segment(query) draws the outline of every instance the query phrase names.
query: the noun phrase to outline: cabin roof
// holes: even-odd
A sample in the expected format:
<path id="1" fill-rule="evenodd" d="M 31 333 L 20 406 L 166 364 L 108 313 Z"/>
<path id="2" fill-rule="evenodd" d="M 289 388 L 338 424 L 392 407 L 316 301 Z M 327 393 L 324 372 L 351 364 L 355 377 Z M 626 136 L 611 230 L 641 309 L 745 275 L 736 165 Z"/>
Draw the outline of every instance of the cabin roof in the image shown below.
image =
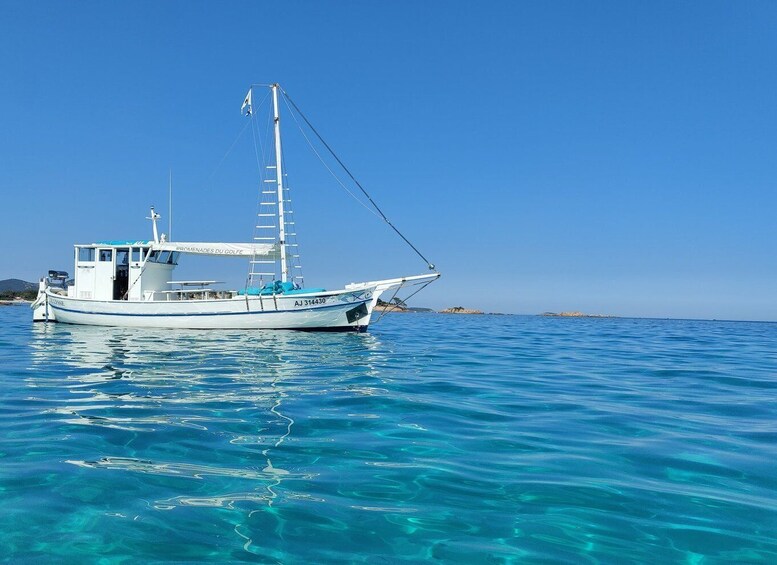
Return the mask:
<path id="1" fill-rule="evenodd" d="M 146 240 L 106 240 L 93 243 L 85 244 L 76 244 L 75 247 L 139 247 L 150 246 L 153 242 Z"/>
<path id="2" fill-rule="evenodd" d="M 190 254 L 218 256 L 247 257 L 260 257 L 276 258 L 279 254 L 279 246 L 275 244 L 204 242 L 160 242 L 137 240 L 106 240 L 88 244 L 76 244 L 75 248 L 143 248 L 163 252 L 167 251 Z"/>

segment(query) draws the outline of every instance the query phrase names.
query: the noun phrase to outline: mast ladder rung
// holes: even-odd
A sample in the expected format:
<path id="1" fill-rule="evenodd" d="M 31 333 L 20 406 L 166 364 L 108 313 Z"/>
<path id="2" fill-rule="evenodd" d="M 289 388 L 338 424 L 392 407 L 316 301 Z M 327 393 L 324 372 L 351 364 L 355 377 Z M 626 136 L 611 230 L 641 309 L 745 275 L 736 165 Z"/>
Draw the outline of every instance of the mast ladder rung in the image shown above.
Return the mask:
<path id="1" fill-rule="evenodd" d="M 290 236 L 295 236 L 298 234 L 294 233 L 288 233 L 285 235 Z"/>
<path id="2" fill-rule="evenodd" d="M 264 168 L 271 169 L 276 169 L 276 166 L 274 165 L 268 165 Z"/>
<path id="3" fill-rule="evenodd" d="M 303 268 L 299 265 L 295 265 L 296 266 L 292 266 L 294 267 L 292 268 L 301 269 Z"/>
<path id="4" fill-rule="evenodd" d="M 261 202 L 260 205 L 270 206 L 274 206 L 277 205 L 277 202 L 271 201 L 269 202 Z"/>
<path id="5" fill-rule="evenodd" d="M 277 215 L 273 213 L 260 213 L 256 215 L 260 217 L 274 217 Z"/>
<path id="6" fill-rule="evenodd" d="M 304 276 L 294 276 L 295 279 L 304 279 Z"/>
<path id="7" fill-rule="evenodd" d="M 273 264 L 276 262 L 272 260 L 251 260 L 250 263 L 253 264 Z"/>
<path id="8" fill-rule="evenodd" d="M 272 225 L 257 225 L 256 228 L 259 229 L 276 229 L 276 226 Z"/>
<path id="9" fill-rule="evenodd" d="M 295 225 L 295 222 L 284 222 L 285 225 Z"/>
<path id="10" fill-rule="evenodd" d="M 263 182 L 266 183 L 275 183 L 278 182 L 274 179 L 264 179 Z"/>
<path id="11" fill-rule="evenodd" d="M 301 256 L 298 254 L 294 254 L 296 255 L 292 255 L 292 258 L 298 258 Z"/>
<path id="12" fill-rule="evenodd" d="M 262 194 L 274 194 L 277 192 L 275 191 L 272 190 L 268 191 L 261 191 Z"/>
<path id="13" fill-rule="evenodd" d="M 254 273 L 251 273 L 252 276 L 273 276 L 276 274 L 273 272 L 258 272 Z"/>
<path id="14" fill-rule="evenodd" d="M 259 240 L 264 241 L 275 241 L 275 237 L 253 237 L 253 239 L 259 241 Z"/>

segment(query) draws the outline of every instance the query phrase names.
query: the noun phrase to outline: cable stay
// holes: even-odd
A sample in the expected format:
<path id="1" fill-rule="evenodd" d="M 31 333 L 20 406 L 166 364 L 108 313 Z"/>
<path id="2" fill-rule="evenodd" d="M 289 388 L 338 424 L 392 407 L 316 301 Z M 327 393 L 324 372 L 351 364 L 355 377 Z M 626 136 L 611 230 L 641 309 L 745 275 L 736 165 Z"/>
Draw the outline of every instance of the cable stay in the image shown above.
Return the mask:
<path id="1" fill-rule="evenodd" d="M 209 184 L 215 174 L 216 174 L 235 147 L 245 132 L 249 125 L 251 125 L 253 131 L 253 120 L 249 120 L 240 130 L 237 136 L 219 162 L 213 170 L 208 176 L 206 180 Z M 269 96 L 267 93 L 258 106 L 261 106 Z M 257 163 L 258 161 L 258 155 L 257 157 Z"/>
<path id="2" fill-rule="evenodd" d="M 281 88 L 281 92 L 284 98 L 294 109 L 313 133 L 356 185 L 368 200 L 375 210 L 380 216 L 428 266 L 429 270 L 436 271 L 435 265 L 429 261 L 389 219 L 369 194 L 337 155 L 327 142 L 323 138 L 291 98 L 286 91 Z M 326 168 L 332 173 L 344 189 L 345 187 L 325 163 Z M 302 133 L 308 143 L 312 147 L 309 139 Z M 323 161 L 317 151 L 313 149 L 315 154 Z"/>

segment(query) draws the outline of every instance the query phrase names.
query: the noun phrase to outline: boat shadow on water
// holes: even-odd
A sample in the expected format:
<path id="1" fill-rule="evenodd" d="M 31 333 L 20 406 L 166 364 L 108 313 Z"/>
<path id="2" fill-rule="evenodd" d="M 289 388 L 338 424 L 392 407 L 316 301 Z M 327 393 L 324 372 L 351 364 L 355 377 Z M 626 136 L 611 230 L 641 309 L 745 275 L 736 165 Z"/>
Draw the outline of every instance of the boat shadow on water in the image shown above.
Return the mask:
<path id="1" fill-rule="evenodd" d="M 362 387 L 366 395 L 380 375 L 381 343 L 373 334 L 341 333 L 313 333 L 290 331 L 215 332 L 192 330 L 157 330 L 47 324 L 36 324 L 30 344 L 33 374 L 25 381 L 37 399 L 46 403 L 46 417 L 59 427 L 68 430 L 65 439 L 75 439 L 82 446 L 93 442 L 100 447 L 93 458 L 84 458 L 83 448 L 77 449 L 79 456 L 65 458 L 65 462 L 78 468 L 146 475 L 151 481 L 164 477 L 203 479 L 219 484 L 208 497 L 186 488 L 151 501 L 153 508 L 164 510 L 180 506 L 222 506 L 274 504 L 281 482 L 315 476 L 315 467 L 286 469 L 283 445 L 293 439 L 295 420 L 310 416 L 322 394 L 350 394 Z M 285 489 L 285 496 L 295 496 Z"/>
<path id="2" fill-rule="evenodd" d="M 351 361 L 380 351 L 380 343 L 377 337 L 368 333 L 355 333 L 303 332 L 292 330 L 224 330 L 217 333 L 209 330 L 167 329 L 87 326 L 60 324 L 37 324 L 32 327 L 33 338 L 30 343 L 33 364 L 49 367 L 51 363 L 62 363 L 81 369 L 87 366 L 112 366 L 136 363 L 150 373 L 161 375 L 171 368 L 168 364 L 185 360 L 188 366 L 197 358 L 203 368 L 209 361 L 219 360 L 218 371 L 228 372 L 232 367 L 242 376 L 249 368 L 250 378 L 275 377 L 284 372 L 293 373 L 296 365 L 306 365 L 310 359 L 320 359 L 324 365 L 327 359 L 348 355 Z M 166 377 L 173 378 L 180 376 L 171 371 Z"/>

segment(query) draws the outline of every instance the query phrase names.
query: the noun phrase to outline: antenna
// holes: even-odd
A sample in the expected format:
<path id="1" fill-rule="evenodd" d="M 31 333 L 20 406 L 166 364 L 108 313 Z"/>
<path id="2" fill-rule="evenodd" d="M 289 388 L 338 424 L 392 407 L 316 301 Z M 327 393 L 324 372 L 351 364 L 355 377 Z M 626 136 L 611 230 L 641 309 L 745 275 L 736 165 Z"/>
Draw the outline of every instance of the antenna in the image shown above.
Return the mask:
<path id="1" fill-rule="evenodd" d="M 154 241 L 155 243 L 159 243 L 160 239 L 158 234 L 157 221 L 161 216 L 155 212 L 154 206 L 152 204 L 150 211 L 150 217 L 145 218 L 152 221 L 152 225 Z"/>
<path id="2" fill-rule="evenodd" d="M 172 170 L 170 167 L 169 172 L 169 201 L 168 222 L 168 241 L 172 241 Z"/>

